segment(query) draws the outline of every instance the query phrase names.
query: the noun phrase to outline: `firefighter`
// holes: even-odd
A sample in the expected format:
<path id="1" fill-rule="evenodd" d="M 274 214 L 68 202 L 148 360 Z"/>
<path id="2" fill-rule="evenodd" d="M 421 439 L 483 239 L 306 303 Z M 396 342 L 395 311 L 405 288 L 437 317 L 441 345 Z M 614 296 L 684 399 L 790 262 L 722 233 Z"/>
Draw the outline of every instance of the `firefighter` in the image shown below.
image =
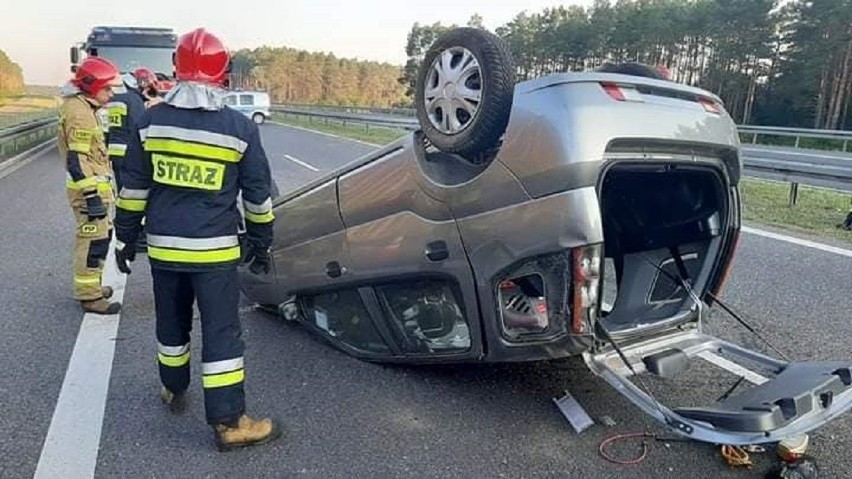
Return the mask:
<path id="1" fill-rule="evenodd" d="M 145 97 L 140 90 L 135 75 L 125 74 L 123 80 L 125 88 L 122 92 L 115 94 L 106 106 L 108 114 L 108 152 L 115 175 L 118 190 L 122 188 L 121 169 L 124 159 L 128 156 L 127 149 L 133 146 L 129 139 L 138 129 L 138 125 L 141 121 L 145 110 Z"/>
<path id="2" fill-rule="evenodd" d="M 134 143 L 130 141 L 131 136 L 137 134 L 138 126 L 147 107 L 149 99 L 148 95 L 151 89 L 156 87 L 156 76 L 146 68 L 139 68 L 131 74 L 125 74 L 123 79 L 125 88 L 123 92 L 116 94 L 107 105 L 108 115 L 108 151 L 115 174 L 116 183 L 119 192 L 122 186 L 122 165 L 126 157 L 141 158 L 141 152 L 127 152 L 128 148 L 139 148 L 138 142 Z M 142 251 L 146 248 L 144 231 L 141 231 L 136 246 L 136 251 Z"/>
<path id="3" fill-rule="evenodd" d="M 68 197 L 76 222 L 76 236 L 74 256 L 74 298 L 80 302 L 84 311 L 99 314 L 117 314 L 121 309 L 120 303 L 107 301 L 114 293 L 111 287 L 102 285 L 102 273 L 112 234 L 112 221 L 110 214 L 114 201 L 112 181 L 113 172 L 108 157 L 103 128 L 95 111 L 108 103 L 113 94 L 112 87 L 120 85 L 119 73 L 115 66 L 107 60 L 97 57 L 89 57 L 79 65 L 71 82 L 73 89 L 65 98 L 59 112 L 58 144 L 61 156 L 65 158 L 67 174 L 66 185 Z"/>
<path id="4" fill-rule="evenodd" d="M 141 93 L 145 100 L 145 106 L 150 107 L 161 102 L 162 100 L 159 95 L 159 82 L 155 74 L 152 70 L 145 68 L 140 68 L 134 71 L 134 76 L 137 82 L 139 92 Z"/>
<path id="5" fill-rule="evenodd" d="M 202 335 L 202 380 L 206 415 L 220 451 L 267 442 L 279 436 L 278 424 L 270 419 L 257 420 L 245 415 L 243 345 L 238 309 L 237 266 L 242 257 L 238 234 L 240 219 L 236 197 L 241 190 L 246 222 L 246 261 L 254 274 L 269 274 L 273 216 L 270 195 L 270 171 L 257 126 L 239 112 L 222 106 L 222 96 L 230 68 L 230 55 L 217 37 L 200 28 L 180 37 L 174 58 L 178 84 L 166 96 L 163 102 L 149 109 L 134 140 L 140 143 L 143 159 L 129 158 L 125 162 L 116 218 L 116 259 L 119 270 L 129 274 L 142 215 L 146 216 L 148 255 L 153 277 L 161 398 L 174 414 L 186 410 L 186 393 L 190 379 L 190 336 L 194 301 L 200 312 Z"/>

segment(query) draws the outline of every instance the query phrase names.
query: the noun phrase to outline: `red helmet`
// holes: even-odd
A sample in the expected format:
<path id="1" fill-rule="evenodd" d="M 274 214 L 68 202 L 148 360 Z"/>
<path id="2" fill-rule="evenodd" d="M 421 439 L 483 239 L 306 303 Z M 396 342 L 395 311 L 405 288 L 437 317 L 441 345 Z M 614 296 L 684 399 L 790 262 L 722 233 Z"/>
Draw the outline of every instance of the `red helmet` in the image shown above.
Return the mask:
<path id="1" fill-rule="evenodd" d="M 230 55 L 220 40 L 215 36 L 207 32 L 202 27 L 180 36 L 174 57 L 174 61 L 177 81 L 193 81 L 216 84 L 224 86 L 227 82 L 228 74 L 230 70 Z"/>
<path id="2" fill-rule="evenodd" d="M 670 70 L 666 65 L 662 64 L 658 64 L 655 68 L 658 73 L 667 80 L 671 80 L 672 75 Z"/>
<path id="3" fill-rule="evenodd" d="M 113 64 L 104 58 L 96 57 L 88 57 L 77 67 L 72 84 L 89 96 L 93 96 L 106 87 L 116 85 L 120 82 L 119 78 L 120 72 Z"/>
<path id="4" fill-rule="evenodd" d="M 156 74 L 151 70 L 147 68 L 142 67 L 137 69 L 133 72 L 133 76 L 136 78 L 138 86 L 141 89 L 151 87 L 155 89 L 159 89 L 159 83 Z"/>

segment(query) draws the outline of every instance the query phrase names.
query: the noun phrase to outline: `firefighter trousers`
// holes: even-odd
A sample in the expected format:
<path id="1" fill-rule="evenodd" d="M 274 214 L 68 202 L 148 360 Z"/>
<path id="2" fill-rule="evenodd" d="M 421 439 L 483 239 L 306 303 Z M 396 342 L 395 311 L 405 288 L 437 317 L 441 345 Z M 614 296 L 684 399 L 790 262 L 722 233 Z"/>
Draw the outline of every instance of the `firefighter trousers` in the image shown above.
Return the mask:
<path id="1" fill-rule="evenodd" d="M 211 424 L 229 423 L 239 418 L 245 412 L 243 355 L 244 347 L 238 313 L 239 292 L 236 268 L 202 272 L 173 271 L 152 267 L 153 285 L 155 302 L 159 373 L 163 385 L 174 393 L 181 393 L 187 390 L 190 380 L 190 333 L 192 329 L 193 303 L 197 302 L 201 322 L 202 342 L 202 381 L 207 422 Z"/>
<path id="2" fill-rule="evenodd" d="M 109 215 L 105 218 L 90 222 L 84 208 L 73 206 L 72 209 L 74 214 L 76 225 L 75 247 L 73 264 L 74 276 L 73 285 L 74 299 L 81 301 L 97 300 L 103 298 L 102 285 L 102 274 L 105 262 L 109 249 L 112 232 L 112 223 Z"/>

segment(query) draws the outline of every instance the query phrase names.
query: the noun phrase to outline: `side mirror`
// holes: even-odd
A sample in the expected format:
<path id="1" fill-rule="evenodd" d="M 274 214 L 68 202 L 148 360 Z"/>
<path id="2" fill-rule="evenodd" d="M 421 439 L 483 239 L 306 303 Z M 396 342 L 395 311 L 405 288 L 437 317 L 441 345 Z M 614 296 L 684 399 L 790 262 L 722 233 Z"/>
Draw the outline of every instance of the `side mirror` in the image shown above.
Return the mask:
<path id="1" fill-rule="evenodd" d="M 74 65 L 78 64 L 79 60 L 79 48 L 75 46 L 70 48 L 70 55 L 71 63 Z"/>

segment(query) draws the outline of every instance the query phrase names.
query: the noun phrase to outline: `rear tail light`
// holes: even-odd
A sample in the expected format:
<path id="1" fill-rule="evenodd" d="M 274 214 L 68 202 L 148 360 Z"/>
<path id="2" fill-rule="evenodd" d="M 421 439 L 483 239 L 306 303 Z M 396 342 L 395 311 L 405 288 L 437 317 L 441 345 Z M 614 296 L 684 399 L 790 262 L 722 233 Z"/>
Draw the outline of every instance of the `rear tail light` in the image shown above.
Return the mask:
<path id="1" fill-rule="evenodd" d="M 601 270 L 601 245 L 591 245 L 577 248 L 573 250 L 572 286 L 573 294 L 571 322 L 571 333 L 576 334 L 586 334 L 591 330 L 591 326 L 595 321 L 599 303 L 599 290 Z"/>
<path id="2" fill-rule="evenodd" d="M 716 114 L 720 114 L 721 110 L 720 106 L 714 101 L 708 98 L 700 97 L 698 100 L 700 104 L 704 107 L 705 111 Z"/>
<path id="3" fill-rule="evenodd" d="M 600 84 L 604 91 L 613 99 L 617 101 L 623 101 L 644 102 L 644 99 L 641 93 L 634 87 L 627 85 L 621 85 L 610 82 L 601 82 Z"/>

